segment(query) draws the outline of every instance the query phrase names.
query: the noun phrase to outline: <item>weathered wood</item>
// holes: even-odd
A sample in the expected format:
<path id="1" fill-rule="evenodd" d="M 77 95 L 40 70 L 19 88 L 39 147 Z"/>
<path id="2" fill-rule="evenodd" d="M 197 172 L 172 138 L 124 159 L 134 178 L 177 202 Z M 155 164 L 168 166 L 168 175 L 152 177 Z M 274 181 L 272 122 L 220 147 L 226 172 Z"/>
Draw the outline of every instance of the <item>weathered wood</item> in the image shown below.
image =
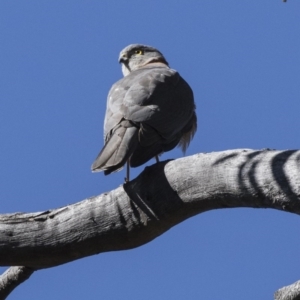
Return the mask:
<path id="1" fill-rule="evenodd" d="M 300 300 L 300 281 L 298 281 L 293 284 L 282 288 L 275 292 L 274 297 L 275 300 Z"/>
<path id="2" fill-rule="evenodd" d="M 6 299 L 9 294 L 20 284 L 26 280 L 31 276 L 34 271 L 33 269 L 26 267 L 11 267 L 5 271 L 0 277 L 0 300 L 2 300 Z"/>
<path id="3" fill-rule="evenodd" d="M 94 254 L 109 251 L 128 249 L 147 243 L 178 223 L 194 215 L 213 209 L 237 207 L 271 208 L 300 214 L 300 176 L 299 167 L 300 151 L 242 150 L 233 150 L 222 152 L 196 155 L 172 161 L 165 161 L 146 168 L 136 179 L 108 193 L 87 199 L 81 202 L 61 208 L 38 213 L 23 214 L 21 213 L 0 215 L 0 266 L 25 266 L 37 269 L 51 267 Z"/>

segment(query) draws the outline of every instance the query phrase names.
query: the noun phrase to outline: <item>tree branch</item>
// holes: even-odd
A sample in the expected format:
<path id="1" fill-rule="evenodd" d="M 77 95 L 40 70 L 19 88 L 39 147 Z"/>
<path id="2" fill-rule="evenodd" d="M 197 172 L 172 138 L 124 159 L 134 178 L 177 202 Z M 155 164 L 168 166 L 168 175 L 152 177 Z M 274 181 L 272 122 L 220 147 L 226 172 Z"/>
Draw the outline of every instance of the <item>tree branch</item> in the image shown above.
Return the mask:
<path id="1" fill-rule="evenodd" d="M 298 281 L 288 286 L 286 286 L 282 288 L 275 292 L 274 297 L 275 300 L 300 300 L 300 281 Z"/>
<path id="2" fill-rule="evenodd" d="M 300 151 L 273 151 L 269 150 L 255 151 L 248 149 L 244 150 L 234 150 L 196 155 L 172 161 L 161 162 L 145 169 L 137 178 L 110 192 L 62 208 L 36 213 L 21 213 L 0 215 L 0 266 L 25 266 L 35 269 L 48 268 L 101 252 L 121 250 L 137 247 L 151 241 L 175 225 L 197 214 L 214 209 L 237 207 L 271 208 L 293 213 L 300 214 L 300 176 L 299 167 Z"/>
<path id="3" fill-rule="evenodd" d="M 6 299 L 9 294 L 20 284 L 22 283 L 29 278 L 34 271 L 33 269 L 26 267 L 11 267 L 5 271 L 0 277 L 0 299 L 2 300 Z"/>

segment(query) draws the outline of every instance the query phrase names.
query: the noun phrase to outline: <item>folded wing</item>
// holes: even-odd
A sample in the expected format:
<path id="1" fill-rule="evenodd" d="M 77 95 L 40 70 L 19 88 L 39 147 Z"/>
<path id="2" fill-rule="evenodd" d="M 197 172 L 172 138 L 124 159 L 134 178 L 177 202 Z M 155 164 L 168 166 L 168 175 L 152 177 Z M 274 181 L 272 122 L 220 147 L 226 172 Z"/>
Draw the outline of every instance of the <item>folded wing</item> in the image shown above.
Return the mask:
<path id="1" fill-rule="evenodd" d="M 106 115 L 104 125 L 105 145 L 99 154 L 92 166 L 92 171 L 100 171 L 104 170 L 106 174 L 120 170 L 129 158 L 131 167 L 136 167 L 146 162 L 155 156 L 172 149 L 178 145 L 185 151 L 193 136 L 197 127 L 197 122 L 195 112 L 195 107 L 192 90 L 176 71 L 167 67 L 158 67 L 153 64 L 149 64 L 148 66 L 132 72 L 128 75 L 113 85 L 108 95 Z"/>

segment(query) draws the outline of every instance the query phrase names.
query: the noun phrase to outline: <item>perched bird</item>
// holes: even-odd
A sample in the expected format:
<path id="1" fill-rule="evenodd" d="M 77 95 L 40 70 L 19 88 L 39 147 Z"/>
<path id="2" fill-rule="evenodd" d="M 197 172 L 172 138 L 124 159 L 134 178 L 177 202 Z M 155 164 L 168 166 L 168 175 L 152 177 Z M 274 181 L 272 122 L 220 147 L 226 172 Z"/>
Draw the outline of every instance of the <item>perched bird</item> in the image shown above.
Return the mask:
<path id="1" fill-rule="evenodd" d="M 106 113 L 104 123 L 104 146 L 91 167 L 93 172 L 104 171 L 105 175 L 121 170 L 127 161 L 127 177 L 125 181 L 129 181 L 129 167 L 137 167 L 145 163 L 152 158 L 157 157 L 164 152 L 169 151 L 179 145 L 184 153 L 197 130 L 197 121 L 193 93 L 190 87 L 177 71 L 169 67 L 168 63 L 162 53 L 153 47 L 139 44 L 132 44 L 122 50 L 119 57 L 119 61 L 122 65 L 123 78 L 115 83 L 110 90 L 108 95 Z"/>

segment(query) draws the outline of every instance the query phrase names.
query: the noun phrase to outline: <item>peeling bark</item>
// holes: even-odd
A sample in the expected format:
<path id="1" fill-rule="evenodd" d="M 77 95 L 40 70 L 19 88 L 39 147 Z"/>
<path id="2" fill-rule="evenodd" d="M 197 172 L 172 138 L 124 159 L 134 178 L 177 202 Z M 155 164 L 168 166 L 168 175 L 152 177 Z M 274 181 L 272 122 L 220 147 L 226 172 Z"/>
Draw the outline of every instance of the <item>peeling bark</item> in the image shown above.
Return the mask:
<path id="1" fill-rule="evenodd" d="M 26 266 L 33 269 L 48 268 L 101 252 L 121 250 L 137 247 L 151 241 L 175 225 L 197 214 L 214 209 L 239 207 L 272 208 L 300 215 L 300 151 L 275 151 L 266 149 L 259 151 L 244 149 L 195 155 L 171 161 L 161 162 L 147 168 L 135 179 L 108 193 L 86 199 L 81 202 L 61 208 L 37 213 L 21 213 L 0 215 L 0 266 Z"/>

